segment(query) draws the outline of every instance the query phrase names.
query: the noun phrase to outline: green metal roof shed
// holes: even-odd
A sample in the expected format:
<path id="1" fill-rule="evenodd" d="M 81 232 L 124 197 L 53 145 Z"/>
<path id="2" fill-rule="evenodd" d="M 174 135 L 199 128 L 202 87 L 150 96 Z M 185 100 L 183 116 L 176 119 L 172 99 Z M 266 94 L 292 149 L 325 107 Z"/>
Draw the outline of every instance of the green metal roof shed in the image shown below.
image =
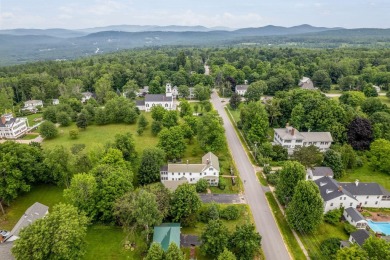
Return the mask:
<path id="1" fill-rule="evenodd" d="M 178 247 L 180 247 L 180 223 L 163 223 L 159 226 L 155 226 L 154 229 L 153 242 L 159 243 L 165 252 L 166 251 L 167 251 L 169 246 L 172 242 L 177 244 Z"/>

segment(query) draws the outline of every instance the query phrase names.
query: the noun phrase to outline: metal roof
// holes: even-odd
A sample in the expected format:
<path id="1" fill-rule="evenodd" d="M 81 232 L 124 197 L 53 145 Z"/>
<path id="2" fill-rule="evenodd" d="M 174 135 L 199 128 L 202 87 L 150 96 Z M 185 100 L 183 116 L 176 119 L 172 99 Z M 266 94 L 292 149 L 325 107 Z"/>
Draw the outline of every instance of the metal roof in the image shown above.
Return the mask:
<path id="1" fill-rule="evenodd" d="M 357 209 L 353 207 L 350 207 L 345 209 L 346 213 L 350 216 L 353 221 L 357 222 L 362 220 L 366 220 L 365 219 Z"/>
<path id="2" fill-rule="evenodd" d="M 305 143 L 306 142 L 333 142 L 332 136 L 331 136 L 330 132 L 301 132 L 302 136 L 303 135 Z"/>
<path id="3" fill-rule="evenodd" d="M 180 249 L 180 223 L 163 223 L 159 226 L 155 226 L 154 229 L 153 242 L 159 243 L 162 247 L 164 251 L 167 251 L 170 244 L 172 243 L 176 243 L 176 244 Z"/>

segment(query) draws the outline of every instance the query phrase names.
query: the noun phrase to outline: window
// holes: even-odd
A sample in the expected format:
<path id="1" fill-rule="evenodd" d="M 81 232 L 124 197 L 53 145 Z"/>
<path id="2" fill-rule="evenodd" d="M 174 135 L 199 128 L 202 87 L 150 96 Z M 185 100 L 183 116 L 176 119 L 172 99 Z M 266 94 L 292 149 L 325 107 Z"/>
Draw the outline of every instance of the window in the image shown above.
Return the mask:
<path id="1" fill-rule="evenodd" d="M 381 198 L 379 197 L 381 196 L 377 196 L 377 199 Z"/>
<path id="2" fill-rule="evenodd" d="M 192 174 L 193 173 L 189 173 L 190 177 Z"/>
<path id="3" fill-rule="evenodd" d="M 378 201 L 376 201 L 375 204 L 376 206 L 378 203 Z"/>
<path id="4" fill-rule="evenodd" d="M 178 174 L 180 177 L 180 172 Z"/>
<path id="5" fill-rule="evenodd" d="M 284 143 L 291 143 L 291 140 L 285 140 Z"/>
<path id="6" fill-rule="evenodd" d="M 367 205 L 367 201 L 365 201 L 364 205 Z"/>
<path id="7" fill-rule="evenodd" d="M 346 200 L 346 197 L 344 197 L 344 200 Z"/>
<path id="8" fill-rule="evenodd" d="M 331 203 L 330 206 L 333 206 L 333 203 Z"/>
<path id="9" fill-rule="evenodd" d="M 146 104 L 146 107 L 149 107 L 149 104 Z"/>
<path id="10" fill-rule="evenodd" d="M 174 176 L 174 173 L 172 173 L 172 176 Z"/>
<path id="11" fill-rule="evenodd" d="M 350 203 L 350 207 L 352 207 L 353 203 Z"/>
<path id="12" fill-rule="evenodd" d="M 202 176 L 202 172 L 200 172 L 200 176 Z"/>
<path id="13" fill-rule="evenodd" d="M 214 170 L 212 169 L 214 168 L 209 168 L 210 171 Z"/>
<path id="14" fill-rule="evenodd" d="M 183 173 L 183 176 L 185 176 L 185 173 Z"/>
<path id="15" fill-rule="evenodd" d="M 369 197 L 370 196 L 365 197 L 368 199 Z"/>
<path id="16" fill-rule="evenodd" d="M 340 200 L 344 199 L 342 198 L 344 197 L 340 197 Z"/>
<path id="17" fill-rule="evenodd" d="M 343 205 L 343 203 L 340 203 L 340 207 L 344 206 Z"/>

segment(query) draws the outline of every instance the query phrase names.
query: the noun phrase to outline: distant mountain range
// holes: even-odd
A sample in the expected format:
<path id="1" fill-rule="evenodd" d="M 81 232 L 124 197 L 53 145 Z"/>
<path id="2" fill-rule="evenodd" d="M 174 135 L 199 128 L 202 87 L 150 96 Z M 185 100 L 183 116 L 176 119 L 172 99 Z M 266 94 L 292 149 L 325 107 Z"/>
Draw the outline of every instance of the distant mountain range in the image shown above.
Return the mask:
<path id="1" fill-rule="evenodd" d="M 270 25 L 264 27 L 235 29 L 220 27 L 209 28 L 201 26 L 161 26 L 121 25 L 73 30 L 56 28 L 50 29 L 22 29 L 0 30 L 0 66 L 42 60 L 70 59 L 97 54 L 138 47 L 151 47 L 172 45 L 177 46 L 217 46 L 253 44 L 260 45 L 294 46 L 299 45 L 306 47 L 338 47 L 346 45 L 366 46 L 374 44 L 387 45 L 390 41 L 390 29 L 352 29 L 316 27 L 305 24 L 300 26 L 288 27 L 274 26 Z"/>

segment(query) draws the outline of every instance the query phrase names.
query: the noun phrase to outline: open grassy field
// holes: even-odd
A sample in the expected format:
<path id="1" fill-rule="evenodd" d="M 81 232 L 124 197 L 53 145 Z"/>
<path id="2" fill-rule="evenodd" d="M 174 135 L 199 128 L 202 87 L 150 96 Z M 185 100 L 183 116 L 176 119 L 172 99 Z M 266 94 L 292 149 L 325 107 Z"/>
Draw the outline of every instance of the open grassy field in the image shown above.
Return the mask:
<path id="1" fill-rule="evenodd" d="M 146 244 L 141 237 L 131 237 L 133 236 L 126 237 L 126 235 L 120 227 L 116 226 L 112 226 L 96 224 L 89 227 L 87 233 L 86 242 L 87 244 L 86 249 L 86 253 L 84 259 L 88 260 L 103 259 L 143 259 L 142 252 L 147 248 Z M 133 251 L 130 249 L 126 249 L 124 245 L 126 240 L 132 243 L 135 243 L 135 250 Z"/>
<path id="2" fill-rule="evenodd" d="M 385 188 L 390 191 L 390 175 L 377 171 L 376 171 L 366 164 L 364 166 L 353 170 L 348 172 L 347 173 L 344 177 L 339 180 L 339 181 L 344 182 L 353 182 L 357 179 L 361 182 L 376 182 L 380 184 Z"/>
<path id="3" fill-rule="evenodd" d="M 385 96 L 381 96 L 377 97 L 381 100 L 381 102 L 385 104 L 390 107 L 390 98 L 389 98 Z"/>
<path id="4" fill-rule="evenodd" d="M 328 260 L 323 257 L 321 253 L 320 244 L 325 240 L 329 238 L 334 237 L 338 238 L 342 240 L 348 240 L 348 236 L 343 227 L 343 223 L 341 222 L 334 226 L 327 223 L 322 223 L 318 229 L 318 230 L 311 234 L 301 234 L 298 232 L 299 237 L 307 250 L 311 259 L 321 259 Z"/>
<path id="5" fill-rule="evenodd" d="M 40 122 L 40 121 L 35 122 L 34 119 L 38 118 L 42 118 L 43 114 L 41 113 L 35 113 L 37 114 L 32 114 L 25 117 L 27 117 L 29 126 L 31 127 L 36 124 Z"/>
<path id="6" fill-rule="evenodd" d="M 29 192 L 22 195 L 12 202 L 9 207 L 5 207 L 6 212 L 5 216 L 0 216 L 0 229 L 11 230 L 20 218 L 30 206 L 36 202 L 39 202 L 49 207 L 49 209 L 56 204 L 60 202 L 65 202 L 63 195 L 63 188 L 52 185 L 40 185 L 31 188 Z"/>

